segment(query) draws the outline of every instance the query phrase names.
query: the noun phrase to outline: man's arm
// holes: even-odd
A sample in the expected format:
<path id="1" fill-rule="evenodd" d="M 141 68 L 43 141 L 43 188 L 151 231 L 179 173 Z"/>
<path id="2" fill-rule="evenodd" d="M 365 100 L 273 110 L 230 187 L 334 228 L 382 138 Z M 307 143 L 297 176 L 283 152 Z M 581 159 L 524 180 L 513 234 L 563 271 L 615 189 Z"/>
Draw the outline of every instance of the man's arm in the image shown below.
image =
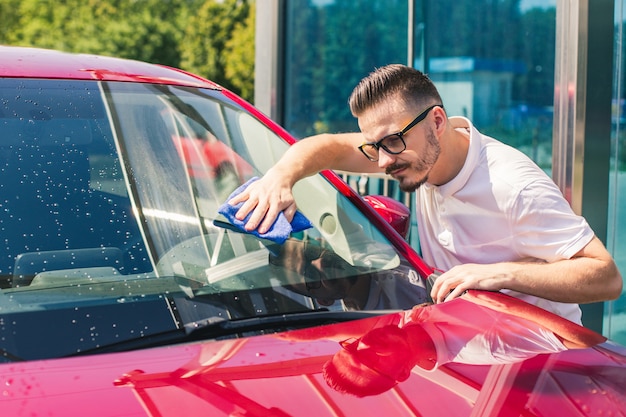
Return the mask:
<path id="1" fill-rule="evenodd" d="M 615 299 L 620 296 L 622 289 L 622 278 L 613 259 L 599 239 L 595 237 L 572 258 L 549 263 L 541 262 L 506 262 L 491 264 L 466 264 L 456 266 L 438 277 L 431 292 L 432 299 L 437 303 L 456 298 L 469 289 L 477 289 L 495 291 L 507 289 L 559 302 L 572 303 L 587 303 Z"/>
<path id="2" fill-rule="evenodd" d="M 292 193 L 292 188 L 297 181 L 326 169 L 339 170 L 354 172 L 380 172 L 377 164 L 370 161 L 362 155 L 358 148 L 364 139 L 360 133 L 345 133 L 343 134 L 324 134 L 310 137 L 299 141 L 289 148 L 277 163 L 260 179 L 249 186 L 246 190 L 230 201 L 233 205 L 244 202 L 237 214 L 237 219 L 243 219 L 252 211 L 252 215 L 246 225 L 246 230 L 257 230 L 261 233 L 267 232 L 281 211 L 290 222 L 296 210 L 296 206 Z"/>

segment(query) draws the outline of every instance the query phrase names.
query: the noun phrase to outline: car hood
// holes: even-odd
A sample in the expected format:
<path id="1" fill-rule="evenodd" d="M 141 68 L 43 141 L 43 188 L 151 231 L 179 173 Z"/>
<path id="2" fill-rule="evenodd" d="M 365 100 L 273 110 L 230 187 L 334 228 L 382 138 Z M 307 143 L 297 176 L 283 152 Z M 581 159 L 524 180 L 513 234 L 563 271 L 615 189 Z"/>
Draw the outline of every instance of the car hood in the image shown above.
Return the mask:
<path id="1" fill-rule="evenodd" d="M 164 416 L 249 415 L 253 416 L 338 415 L 511 415 L 552 415 L 556 413 L 569 416 L 620 415 L 626 410 L 626 349 L 615 345 L 587 329 L 548 315 L 560 340 L 575 347 L 549 353 L 540 336 L 522 349 L 512 344 L 510 331 L 519 325 L 504 309 L 511 308 L 498 297 L 476 292 L 450 302 L 361 320 L 282 333 L 219 341 L 209 341 L 128 352 L 0 365 L 0 406 L 4 415 L 123 416 Z M 404 367 L 398 360 L 407 362 L 409 372 L 406 376 L 384 375 L 396 380 L 380 392 L 338 390 L 328 377 L 329 365 L 358 341 L 367 341 L 365 348 L 359 347 L 363 361 L 381 377 L 385 363 L 396 362 L 395 370 Z M 397 344 L 385 344 L 383 330 L 409 328 L 417 323 L 421 329 L 429 328 L 429 343 L 423 343 L 413 333 Z M 481 345 L 493 355 L 451 355 L 449 351 L 439 352 L 465 342 L 462 350 L 476 340 L 490 340 L 489 346 Z M 364 352 L 380 344 L 379 361 Z M 444 323 L 457 310 L 463 310 L 468 314 Z M 405 353 L 419 344 L 417 359 Z M 353 381 L 368 379 L 366 375 L 351 374 Z M 523 318 L 531 329 L 537 322 Z M 447 334 L 446 326 L 452 326 L 452 332 Z M 493 321 L 484 321 L 488 315 Z"/>

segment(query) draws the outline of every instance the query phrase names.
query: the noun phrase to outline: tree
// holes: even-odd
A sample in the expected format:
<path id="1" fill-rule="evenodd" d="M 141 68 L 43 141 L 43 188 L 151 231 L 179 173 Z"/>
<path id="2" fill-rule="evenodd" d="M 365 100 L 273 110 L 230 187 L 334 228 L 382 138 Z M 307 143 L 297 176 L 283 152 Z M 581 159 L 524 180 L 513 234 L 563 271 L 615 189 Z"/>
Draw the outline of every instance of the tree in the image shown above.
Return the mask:
<path id="1" fill-rule="evenodd" d="M 251 3 L 247 16 L 244 21 L 235 23 L 231 38 L 226 42 L 224 54 L 225 70 L 225 75 L 231 84 L 245 100 L 252 101 L 254 97 L 255 35 L 255 4 Z"/>
<path id="2" fill-rule="evenodd" d="M 135 1 L 129 0 L 105 1 L 91 0 L 87 1 L 75 0 L 68 0 L 64 2 L 44 2 L 36 0 L 22 0 L 16 10 L 18 23 L 7 37 L 9 44 L 57 49 L 71 52 L 92 53 L 138 59 L 150 62 L 177 66 L 180 62 L 177 44 L 180 32 L 176 25 L 175 17 L 180 8 L 186 4 L 185 0 L 145 0 Z"/>
<path id="3" fill-rule="evenodd" d="M 0 0 L 0 42 L 4 44 L 51 48 L 70 52 L 91 53 L 134 59 L 171 66 L 194 72 L 221 84 L 248 99 L 252 99 L 254 79 L 254 10 L 250 5 L 254 0 L 66 0 L 62 2 L 35 0 Z"/>
<path id="4" fill-rule="evenodd" d="M 0 0 L 0 44 L 8 44 L 11 34 L 17 29 L 19 22 L 19 13 L 18 11 L 21 0 Z"/>
<path id="5" fill-rule="evenodd" d="M 225 53 L 229 39 L 233 36 L 236 28 L 240 28 L 245 24 L 250 12 L 250 2 L 246 0 L 207 0 L 201 2 L 195 13 L 189 16 L 180 45 L 181 51 L 181 66 L 190 71 L 209 78 L 213 81 L 226 87 L 235 90 L 235 86 L 226 74 L 227 57 Z M 253 49 L 254 43 L 246 46 Z"/>

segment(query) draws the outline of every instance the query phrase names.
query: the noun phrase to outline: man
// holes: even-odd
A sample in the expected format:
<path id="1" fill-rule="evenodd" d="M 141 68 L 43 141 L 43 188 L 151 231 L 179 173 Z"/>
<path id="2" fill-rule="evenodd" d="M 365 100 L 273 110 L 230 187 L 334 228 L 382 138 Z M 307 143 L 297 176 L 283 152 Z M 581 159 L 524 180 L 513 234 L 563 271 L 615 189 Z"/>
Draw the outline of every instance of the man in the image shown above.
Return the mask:
<path id="1" fill-rule="evenodd" d="M 324 169 L 332 169 L 364 173 L 384 172 L 398 180 L 402 190 L 416 192 L 417 212 L 420 244 L 424 260 L 445 272 L 435 282 L 431 294 L 435 304 L 455 298 L 470 288 L 506 292 L 580 323 L 582 315 L 577 304 L 616 299 L 623 289 L 621 276 L 611 256 L 583 218 L 574 214 L 559 190 L 547 175 L 522 153 L 482 134 L 465 118 L 447 116 L 441 98 L 432 82 L 421 72 L 402 65 L 389 65 L 376 70 L 357 85 L 350 98 L 351 111 L 358 120 L 361 133 L 320 135 L 297 142 L 264 177 L 230 203 L 244 202 L 237 215 L 241 219 L 253 212 L 246 226 L 248 230 L 266 231 L 281 210 L 289 220 L 297 209 L 290 189 L 298 180 Z"/>

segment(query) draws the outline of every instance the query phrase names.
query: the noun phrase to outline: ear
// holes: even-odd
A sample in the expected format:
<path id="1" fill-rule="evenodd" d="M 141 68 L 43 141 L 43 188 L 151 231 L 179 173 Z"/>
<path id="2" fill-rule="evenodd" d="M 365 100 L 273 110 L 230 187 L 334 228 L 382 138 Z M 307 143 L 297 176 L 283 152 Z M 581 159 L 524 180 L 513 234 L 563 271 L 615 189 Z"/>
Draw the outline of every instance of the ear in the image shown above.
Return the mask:
<path id="1" fill-rule="evenodd" d="M 410 375 L 411 371 L 411 369 L 407 367 L 403 367 L 403 368 L 399 370 L 396 376 L 396 380 L 399 382 L 402 382 L 408 379 Z"/>
<path id="2" fill-rule="evenodd" d="M 437 107 L 432 110 L 432 111 L 434 118 L 436 132 L 439 134 L 443 133 L 446 127 L 447 121 L 447 115 L 445 111 L 442 107 Z"/>

